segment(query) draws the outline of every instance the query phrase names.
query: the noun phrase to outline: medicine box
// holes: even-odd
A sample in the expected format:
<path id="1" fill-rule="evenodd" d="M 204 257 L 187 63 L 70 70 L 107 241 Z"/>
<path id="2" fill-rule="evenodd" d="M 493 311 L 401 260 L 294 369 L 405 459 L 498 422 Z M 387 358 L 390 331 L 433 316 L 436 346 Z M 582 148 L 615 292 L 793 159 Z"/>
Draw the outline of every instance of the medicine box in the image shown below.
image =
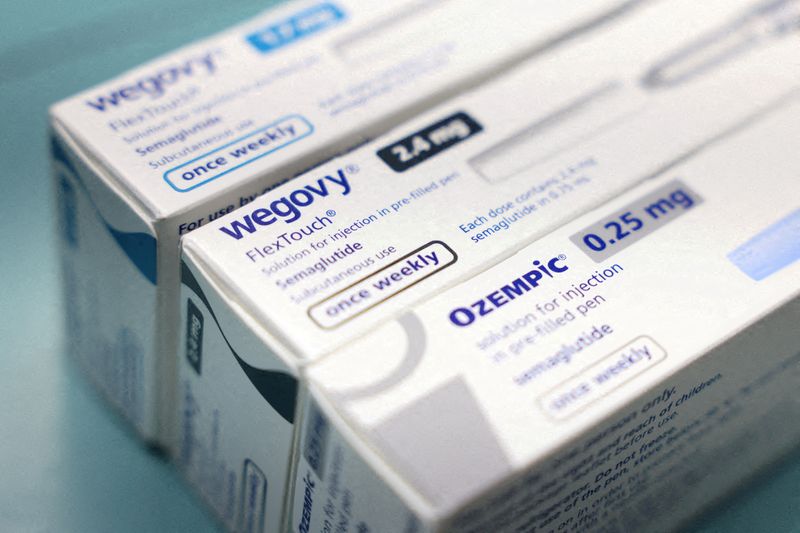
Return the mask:
<path id="1" fill-rule="evenodd" d="M 800 442 L 800 403 L 797 399 L 800 365 L 800 156 L 797 150 L 800 98 L 746 129 L 547 235 L 498 265 L 402 314 L 305 369 L 309 389 L 298 449 L 291 531 L 323 531 L 332 526 L 347 531 L 457 531 L 463 533 L 520 531 L 653 532 L 674 530 Z"/>
<path id="2" fill-rule="evenodd" d="M 761 116 L 793 99 L 798 87 L 798 43 L 786 34 L 721 56 L 707 52 L 730 27 L 757 13 L 779 26 L 783 11 L 763 11 L 761 3 L 659 1 L 639 8 L 636 13 L 551 54 L 526 63 L 493 82 L 445 103 L 362 147 L 333 160 L 258 198 L 250 205 L 186 236 L 183 243 L 182 339 L 180 362 L 178 463 L 189 480 L 231 529 L 246 524 L 279 521 L 287 479 L 291 479 L 290 459 L 297 447 L 298 430 L 309 416 L 304 409 L 304 369 L 315 360 L 333 358 L 352 341 L 403 315 L 414 305 L 472 277 L 574 219 L 719 144 Z M 384 369 L 392 363 L 373 351 L 374 363 Z"/>
<path id="3" fill-rule="evenodd" d="M 453 2 L 339 0 L 288 2 L 228 31 L 189 45 L 54 105 L 51 110 L 53 167 L 59 205 L 64 288 L 69 317 L 67 328 L 70 349 L 102 392 L 148 442 L 165 445 L 174 429 L 175 359 L 178 332 L 179 240 L 183 235 L 253 201 L 259 195 L 296 174 L 374 136 L 459 91 L 482 82 L 527 57 L 540 54 L 625 13 L 632 4 L 618 0 L 508 0 L 501 9 L 486 10 L 484 1 L 468 0 Z"/>

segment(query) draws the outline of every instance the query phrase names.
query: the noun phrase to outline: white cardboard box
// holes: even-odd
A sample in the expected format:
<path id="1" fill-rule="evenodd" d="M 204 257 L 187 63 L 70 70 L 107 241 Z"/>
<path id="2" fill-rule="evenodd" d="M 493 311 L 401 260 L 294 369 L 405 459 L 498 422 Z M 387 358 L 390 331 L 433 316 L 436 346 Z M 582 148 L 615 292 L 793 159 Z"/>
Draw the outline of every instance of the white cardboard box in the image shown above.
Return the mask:
<path id="1" fill-rule="evenodd" d="M 800 211 L 800 97 L 748 129 L 562 227 L 489 270 L 411 310 L 305 369 L 311 392 L 299 448 L 291 531 L 320 531 L 346 523 L 342 531 L 457 531 L 463 533 L 519 531 L 655 532 L 673 529 L 800 441 Z"/>
<path id="2" fill-rule="evenodd" d="M 179 236 L 249 202 L 279 182 L 381 132 L 463 88 L 477 84 L 530 55 L 536 55 L 625 11 L 629 3 L 622 0 L 510 0 L 500 9 L 486 11 L 483 1 L 440 2 L 343 0 L 303 1 L 285 4 L 235 28 L 180 49 L 55 105 L 52 111 L 54 173 L 60 200 L 65 290 L 68 303 L 70 348 L 102 391 L 147 440 L 163 444 L 172 425 L 178 324 Z"/>
<path id="3" fill-rule="evenodd" d="M 673 2 L 651 3 L 599 35 L 587 36 L 571 47 L 521 66 L 494 82 L 439 107 L 359 149 L 334 160 L 257 199 L 252 205 L 193 233 L 184 240 L 182 305 L 184 334 L 180 365 L 178 462 L 187 477 L 230 528 L 275 520 L 297 434 L 295 427 L 304 414 L 297 408 L 305 389 L 298 380 L 305 365 L 340 348 L 418 302 L 476 274 L 574 218 L 724 139 L 762 114 L 784 103 L 797 89 L 800 72 L 797 41 L 777 36 L 737 53 L 690 58 L 689 70 L 681 58 L 714 35 L 760 10 L 760 2 Z M 766 22 L 782 21 L 782 12 L 765 14 Z"/>

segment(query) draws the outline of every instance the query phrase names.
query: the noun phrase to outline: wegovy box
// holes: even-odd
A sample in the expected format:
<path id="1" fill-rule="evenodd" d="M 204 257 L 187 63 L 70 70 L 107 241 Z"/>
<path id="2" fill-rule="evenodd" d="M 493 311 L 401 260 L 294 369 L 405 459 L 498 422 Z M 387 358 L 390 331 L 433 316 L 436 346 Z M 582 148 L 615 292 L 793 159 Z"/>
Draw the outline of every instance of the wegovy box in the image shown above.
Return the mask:
<path id="1" fill-rule="evenodd" d="M 538 53 L 625 10 L 627 3 L 620 0 L 507 1 L 501 9 L 485 10 L 485 3 L 474 0 L 451 2 L 383 2 L 344 0 L 333 2 L 290 2 L 238 27 L 181 49 L 59 103 L 52 108 L 54 174 L 60 202 L 63 264 L 70 348 L 105 395 L 147 440 L 163 444 L 172 428 L 178 324 L 178 239 L 184 234 L 246 204 L 277 183 L 372 136 L 461 89 L 489 78 L 528 55 Z"/>
<path id="2" fill-rule="evenodd" d="M 528 243 L 715 143 L 781 102 L 798 84 L 798 43 L 789 37 L 772 39 L 739 54 L 681 59 L 707 41 L 761 5 L 753 2 L 703 2 L 678 1 L 648 4 L 599 35 L 589 35 L 569 47 L 524 65 L 492 83 L 441 106 L 361 148 L 332 161 L 259 198 L 248 206 L 185 237 L 182 305 L 184 334 L 180 364 L 178 462 L 184 473 L 230 528 L 277 521 L 299 425 L 305 415 L 297 407 L 303 393 L 302 368 L 402 313 L 407 307 L 482 271 Z M 769 12 L 767 19 L 778 25 L 781 15 Z"/>
<path id="3" fill-rule="evenodd" d="M 672 530 L 800 442 L 800 327 L 800 119 L 799 98 L 748 129 L 560 228 L 495 267 L 403 314 L 306 369 L 310 392 L 299 448 L 291 531 L 538 532 L 655 532 Z"/>

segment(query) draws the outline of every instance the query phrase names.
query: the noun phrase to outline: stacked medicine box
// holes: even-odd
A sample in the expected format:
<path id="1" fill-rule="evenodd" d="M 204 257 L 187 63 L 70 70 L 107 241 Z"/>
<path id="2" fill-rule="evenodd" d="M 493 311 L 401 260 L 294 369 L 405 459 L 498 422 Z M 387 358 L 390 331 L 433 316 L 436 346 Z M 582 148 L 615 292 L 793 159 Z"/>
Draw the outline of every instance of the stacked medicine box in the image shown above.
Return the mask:
<path id="1" fill-rule="evenodd" d="M 378 510 L 408 519 L 408 530 L 444 527 L 465 505 L 531 462 L 495 471 L 458 491 L 443 487 L 440 503 L 424 498 L 413 473 L 397 474 L 414 465 L 413 457 L 394 458 L 381 452 L 363 422 L 351 418 L 346 401 L 367 400 L 400 385 L 425 354 L 426 326 L 407 311 L 461 282 L 470 287 L 480 273 L 568 222 L 630 190 L 647 191 L 647 181 L 713 150 L 796 97 L 800 71 L 798 43 L 787 29 L 797 12 L 795 3 L 678 1 L 648 3 L 631 15 L 550 54 L 525 63 L 493 82 L 450 101 L 354 151 L 314 169 L 184 239 L 181 304 L 184 330 L 178 390 L 179 420 L 178 461 L 185 474 L 231 529 L 264 522 L 267 528 L 324 526 L 326 518 L 314 513 L 347 509 L 347 498 L 325 505 L 340 486 L 323 479 L 322 463 L 339 473 L 346 454 L 354 455 L 372 496 L 367 496 L 376 529 L 398 529 L 381 522 Z M 319 400 L 310 401 L 305 375 L 345 360 L 362 337 L 395 321 L 406 335 L 381 337 L 367 352 L 355 348 L 356 367 L 344 364 L 331 382 L 320 373 Z M 570 267 L 560 255 L 536 257 L 523 281 L 529 287 Z M 456 322 L 494 313 L 490 299 L 453 315 Z M 358 382 L 340 398 L 337 391 L 341 372 L 350 372 Z M 443 329 L 440 342 L 457 350 L 459 329 Z M 415 438 L 412 426 L 396 425 L 392 439 Z M 754 20 L 769 38 L 747 40 Z M 577 419 L 575 438 L 594 427 L 584 419 Z M 308 435 L 325 432 L 334 424 L 338 441 Z M 307 477 L 296 464 L 304 459 L 315 476 Z M 585 246 L 603 247 L 594 237 L 586 237 Z M 678 206 L 681 188 L 668 191 Z M 324 487 L 315 504 L 312 487 Z M 587 334 L 608 336 L 600 326 Z M 551 317 L 558 327 L 570 318 Z M 636 391 L 625 391 L 627 401 L 634 401 Z M 442 449 L 431 457 L 448 458 Z"/>
<path id="2" fill-rule="evenodd" d="M 168 447 L 173 438 L 178 320 L 179 238 L 250 202 L 280 182 L 382 132 L 459 91 L 488 79 L 531 55 L 541 54 L 626 12 L 633 3 L 620 0 L 508 0 L 501 9 L 486 11 L 484 1 L 433 2 L 305 1 L 288 2 L 237 27 L 185 47 L 55 105 L 51 111 L 53 168 L 59 203 L 59 221 L 69 348 L 101 391 L 148 442 Z"/>

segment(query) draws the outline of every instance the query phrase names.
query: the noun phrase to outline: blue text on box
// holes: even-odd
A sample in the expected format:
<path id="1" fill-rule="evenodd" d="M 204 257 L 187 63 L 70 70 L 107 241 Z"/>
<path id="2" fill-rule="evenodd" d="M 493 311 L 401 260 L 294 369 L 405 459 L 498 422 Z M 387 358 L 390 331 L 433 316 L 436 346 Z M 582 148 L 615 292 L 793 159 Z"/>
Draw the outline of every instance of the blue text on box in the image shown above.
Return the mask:
<path id="1" fill-rule="evenodd" d="M 299 115 L 289 115 L 242 137 L 169 170 L 164 173 L 163 178 L 176 192 L 187 192 L 214 180 L 311 135 L 314 131 L 313 125 L 305 118 Z"/>

